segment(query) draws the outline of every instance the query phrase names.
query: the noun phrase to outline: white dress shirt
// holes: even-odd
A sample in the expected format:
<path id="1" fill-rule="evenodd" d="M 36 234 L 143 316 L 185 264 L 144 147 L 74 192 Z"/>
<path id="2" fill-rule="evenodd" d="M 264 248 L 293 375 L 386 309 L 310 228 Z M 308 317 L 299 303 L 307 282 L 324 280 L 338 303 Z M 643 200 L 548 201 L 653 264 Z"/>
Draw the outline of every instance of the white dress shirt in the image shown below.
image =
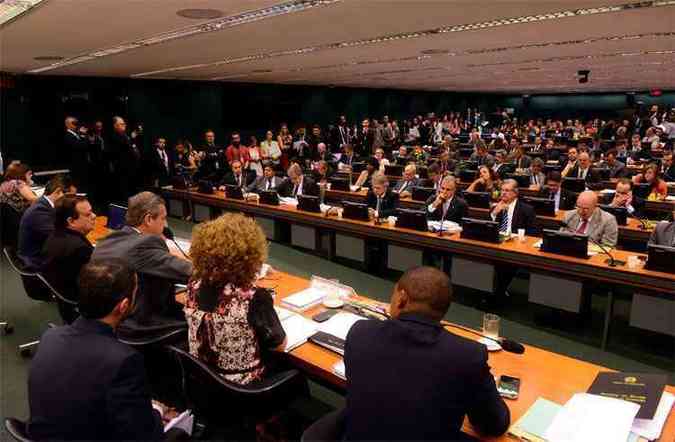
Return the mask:
<path id="1" fill-rule="evenodd" d="M 507 211 L 508 217 L 506 231 L 508 233 L 512 232 L 512 226 L 513 216 L 517 199 L 514 199 L 507 207 Z M 491 216 L 493 220 L 496 220 L 498 213 L 497 213 L 492 212 Z"/>

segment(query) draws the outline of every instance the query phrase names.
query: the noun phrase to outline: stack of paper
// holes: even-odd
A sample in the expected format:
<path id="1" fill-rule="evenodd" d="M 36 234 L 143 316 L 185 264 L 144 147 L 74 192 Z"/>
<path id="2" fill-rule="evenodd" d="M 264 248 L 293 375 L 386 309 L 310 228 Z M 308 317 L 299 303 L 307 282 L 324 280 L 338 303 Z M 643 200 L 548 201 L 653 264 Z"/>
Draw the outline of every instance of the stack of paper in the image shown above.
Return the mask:
<path id="1" fill-rule="evenodd" d="M 194 417 L 191 410 L 186 410 L 166 424 L 164 428 L 165 433 L 174 428 L 178 428 L 186 432 L 190 437 L 192 434 L 194 422 Z"/>
<path id="2" fill-rule="evenodd" d="M 655 440 L 660 438 L 663 428 L 675 401 L 675 395 L 671 394 L 667 392 L 663 392 L 655 414 L 653 419 L 635 419 L 631 431 L 637 435 L 645 438 L 649 440 Z"/>
<path id="3" fill-rule="evenodd" d="M 283 321 L 296 313 L 291 312 L 290 310 L 275 306 L 274 308 L 280 321 Z"/>
<path id="4" fill-rule="evenodd" d="M 284 197 L 279 197 L 280 204 L 286 205 L 294 207 L 297 207 L 298 203 L 297 199 L 296 198 Z"/>
<path id="5" fill-rule="evenodd" d="M 346 370 L 344 360 L 341 359 L 340 361 L 333 365 L 333 372 L 339 377 L 346 380 Z"/>
<path id="6" fill-rule="evenodd" d="M 266 277 L 268 273 L 272 268 L 269 264 L 263 263 L 260 270 L 258 272 L 256 276 L 256 280 L 262 279 Z"/>
<path id="7" fill-rule="evenodd" d="M 584 393 L 574 395 L 565 405 L 556 416 L 544 435 L 545 439 L 551 442 L 583 442 L 592 441 L 615 442 L 626 442 L 629 437 L 634 420 L 640 408 L 637 404 L 621 400 Z"/>
<path id="8" fill-rule="evenodd" d="M 547 430 L 562 407 L 561 405 L 539 397 L 537 400 L 528 410 L 509 430 L 510 434 L 520 439 L 535 442 L 545 442 L 544 436 Z"/>
<path id="9" fill-rule="evenodd" d="M 457 223 L 450 221 L 443 221 L 442 231 L 452 233 L 461 232 L 462 228 Z M 441 225 L 440 221 L 428 221 L 428 227 L 431 232 L 437 232 L 441 230 Z"/>
<path id="10" fill-rule="evenodd" d="M 286 334 L 287 342 L 285 352 L 289 352 L 308 341 L 308 338 L 316 333 L 317 330 L 314 322 L 298 314 L 290 314 L 292 315 L 281 321 L 282 326 Z"/>
<path id="11" fill-rule="evenodd" d="M 318 289 L 314 287 L 311 287 L 286 297 L 282 301 L 283 306 L 295 311 L 304 311 L 322 302 L 327 293 L 323 290 Z"/>

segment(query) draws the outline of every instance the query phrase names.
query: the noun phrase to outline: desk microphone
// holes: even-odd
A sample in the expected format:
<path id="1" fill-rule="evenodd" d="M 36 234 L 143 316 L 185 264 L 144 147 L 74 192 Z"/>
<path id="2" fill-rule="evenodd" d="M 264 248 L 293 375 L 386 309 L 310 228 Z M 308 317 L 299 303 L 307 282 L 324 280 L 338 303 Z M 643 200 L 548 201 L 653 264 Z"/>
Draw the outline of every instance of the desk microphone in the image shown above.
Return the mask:
<path id="1" fill-rule="evenodd" d="M 173 231 L 168 227 L 164 227 L 163 232 L 163 236 L 173 242 L 181 253 L 183 254 L 185 258 L 190 259 L 188 255 L 186 253 L 180 246 L 175 239 L 175 236 Z"/>
<path id="2" fill-rule="evenodd" d="M 624 261 L 616 260 L 613 256 L 604 245 L 597 241 L 593 239 L 590 235 L 586 235 L 589 241 L 600 248 L 603 253 L 607 255 L 609 259 L 605 261 L 610 267 L 614 267 L 626 265 Z M 571 229 L 568 223 L 561 219 L 562 226 Z"/>

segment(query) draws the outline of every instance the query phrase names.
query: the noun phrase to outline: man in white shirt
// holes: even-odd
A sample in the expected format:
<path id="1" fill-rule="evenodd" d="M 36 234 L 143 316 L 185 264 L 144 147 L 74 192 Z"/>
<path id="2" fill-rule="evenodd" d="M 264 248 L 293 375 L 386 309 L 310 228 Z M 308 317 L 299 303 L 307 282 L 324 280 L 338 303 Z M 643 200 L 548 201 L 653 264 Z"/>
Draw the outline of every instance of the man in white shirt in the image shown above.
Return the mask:
<path id="1" fill-rule="evenodd" d="M 501 200 L 491 209 L 491 216 L 493 220 L 500 223 L 500 232 L 507 233 L 517 233 L 519 229 L 525 229 L 526 233 L 530 235 L 536 233 L 536 216 L 533 207 L 520 201 L 518 197 L 519 195 L 518 183 L 512 179 L 507 179 L 502 182 L 501 189 Z"/>
<path id="2" fill-rule="evenodd" d="M 428 219 L 438 221 L 442 219 L 455 222 L 460 224 L 462 219 L 467 216 L 468 210 L 468 205 L 463 199 L 456 196 L 456 182 L 455 178 L 451 176 L 447 176 L 442 179 L 440 188 L 437 194 L 429 197 L 425 204 Z"/>
<path id="3" fill-rule="evenodd" d="M 414 164 L 410 164 L 405 167 L 403 174 L 402 180 L 397 183 L 393 191 L 397 193 L 403 198 L 408 197 L 412 195 L 412 188 L 418 185 L 418 181 L 416 177 L 416 168 Z"/>

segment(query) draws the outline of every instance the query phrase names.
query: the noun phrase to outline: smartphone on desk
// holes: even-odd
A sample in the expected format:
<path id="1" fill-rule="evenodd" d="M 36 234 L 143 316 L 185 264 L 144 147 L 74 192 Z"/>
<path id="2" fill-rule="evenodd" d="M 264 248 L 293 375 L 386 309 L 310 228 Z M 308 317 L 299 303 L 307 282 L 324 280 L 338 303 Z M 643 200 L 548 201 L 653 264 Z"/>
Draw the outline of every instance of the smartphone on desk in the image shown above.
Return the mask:
<path id="1" fill-rule="evenodd" d="M 519 395 L 520 383 L 520 379 L 518 378 L 506 375 L 502 375 L 499 379 L 497 387 L 498 391 L 502 397 L 509 399 L 517 399 Z"/>

